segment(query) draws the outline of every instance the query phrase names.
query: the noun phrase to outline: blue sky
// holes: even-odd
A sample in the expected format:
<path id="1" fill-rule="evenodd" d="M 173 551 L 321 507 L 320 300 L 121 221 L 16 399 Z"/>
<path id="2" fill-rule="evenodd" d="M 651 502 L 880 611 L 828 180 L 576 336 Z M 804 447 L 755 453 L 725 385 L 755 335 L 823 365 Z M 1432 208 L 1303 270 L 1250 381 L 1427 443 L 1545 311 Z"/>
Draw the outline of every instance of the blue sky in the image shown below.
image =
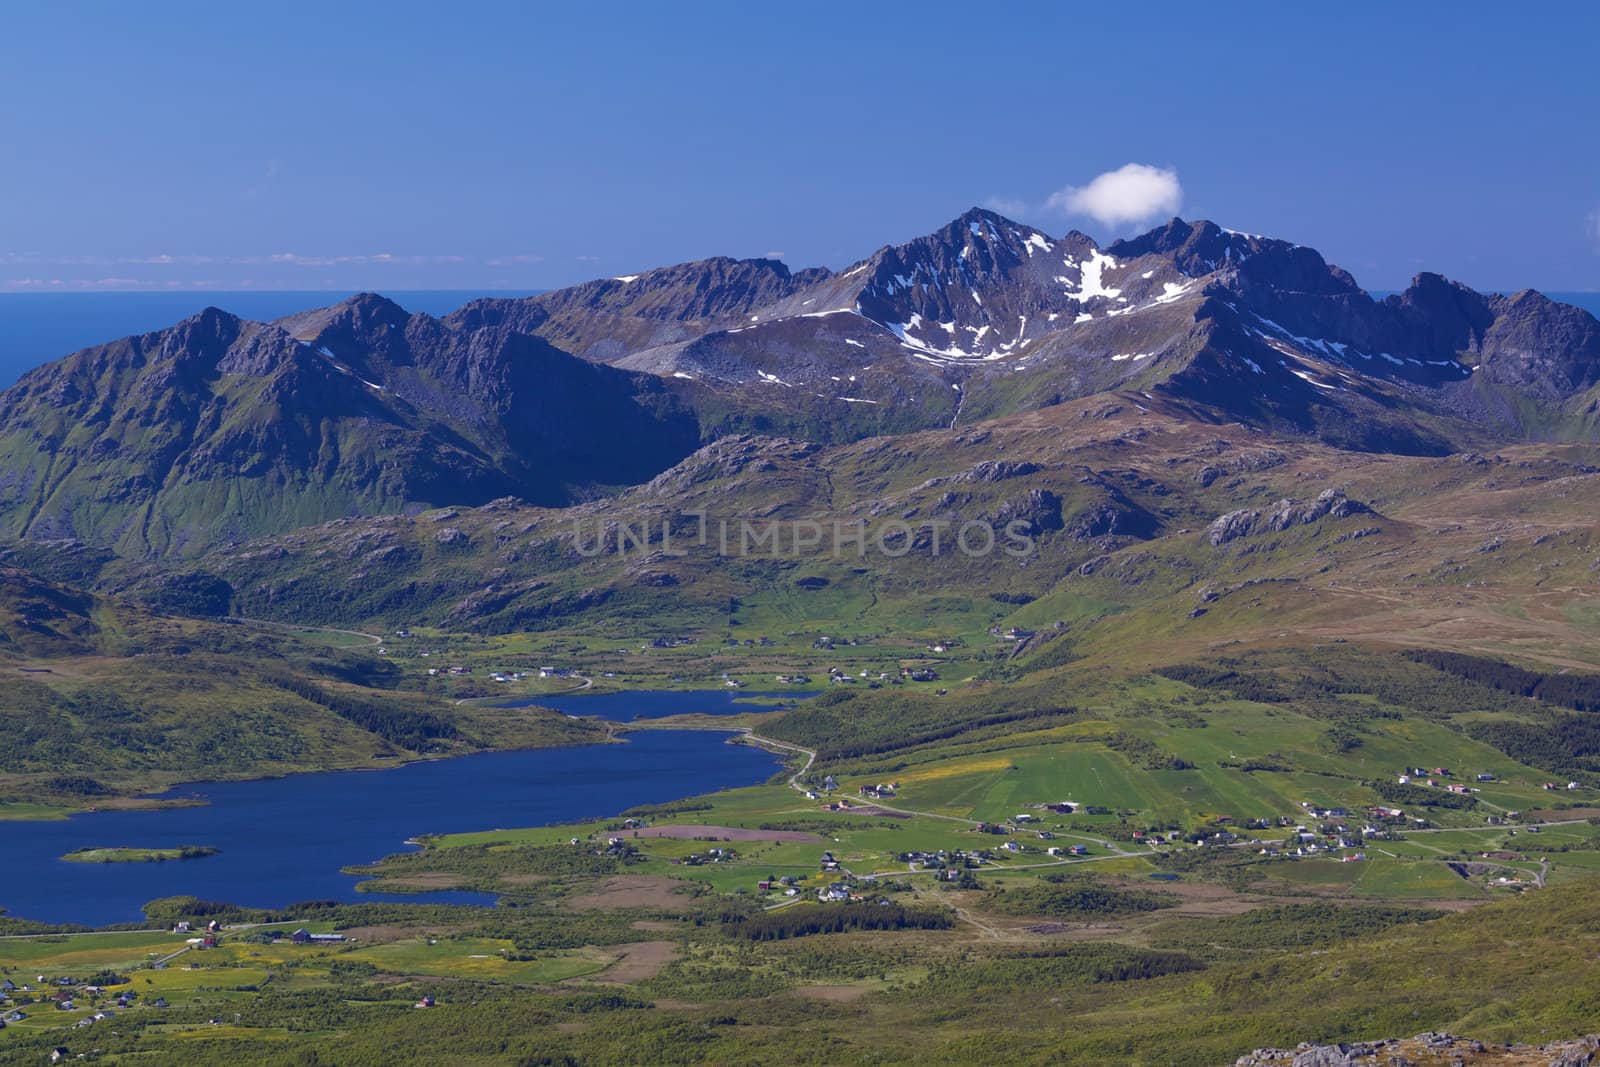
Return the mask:
<path id="1" fill-rule="evenodd" d="M 843 266 L 882 245 L 932 230 L 973 204 L 992 203 L 1055 234 L 1074 226 L 1105 239 L 1143 226 L 1082 213 L 1083 199 L 1057 195 L 1132 162 L 1175 174 L 1182 215 L 1313 244 L 1371 288 L 1397 288 L 1419 269 L 1437 270 L 1482 288 L 1600 289 L 1600 78 L 1593 69 L 1600 5 L 1409 4 L 1299 5 L 858 4 L 628 3 L 605 5 L 461 4 L 71 4 L 9 0 L 0 40 L 0 292 L 58 288 L 542 288 L 716 254 L 781 256 L 792 265 Z"/>

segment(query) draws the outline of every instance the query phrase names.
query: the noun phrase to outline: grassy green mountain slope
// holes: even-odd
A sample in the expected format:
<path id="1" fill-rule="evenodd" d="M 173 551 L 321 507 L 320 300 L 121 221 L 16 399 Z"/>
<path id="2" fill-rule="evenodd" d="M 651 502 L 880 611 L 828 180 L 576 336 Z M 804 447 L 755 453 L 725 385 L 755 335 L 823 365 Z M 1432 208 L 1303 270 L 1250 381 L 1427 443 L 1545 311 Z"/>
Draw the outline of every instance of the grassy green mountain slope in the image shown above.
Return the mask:
<path id="1" fill-rule="evenodd" d="M 456 708 L 446 701 L 406 690 L 400 671 L 372 654 L 373 646 L 362 636 L 201 622 L 156 615 L 141 607 L 37 579 L 22 571 L 0 568 L 0 670 L 8 693 L 0 712 L 0 731 L 7 740 L 0 755 L 0 816 L 16 801 L 70 806 L 117 804 L 120 796 L 187 779 L 261 775 L 338 767 L 382 765 L 382 761 L 487 748 L 593 741 L 604 736 L 598 729 L 538 710 L 512 714 Z"/>
<path id="2" fill-rule="evenodd" d="M 381 298 L 357 298 L 323 316 L 301 339 L 280 326 L 249 323 L 213 309 L 169 330 L 109 344 L 34 371 L 0 398 L 0 521 L 9 540 L 77 540 L 128 555 L 192 555 L 211 546 L 344 515 L 380 513 L 451 501 L 480 502 L 515 493 L 554 504 L 603 486 L 636 482 L 697 445 L 700 431 L 667 382 L 590 365 L 525 337 L 448 332 L 426 316 L 409 316 Z M 629 425 L 633 443 L 626 448 L 601 427 Z"/>

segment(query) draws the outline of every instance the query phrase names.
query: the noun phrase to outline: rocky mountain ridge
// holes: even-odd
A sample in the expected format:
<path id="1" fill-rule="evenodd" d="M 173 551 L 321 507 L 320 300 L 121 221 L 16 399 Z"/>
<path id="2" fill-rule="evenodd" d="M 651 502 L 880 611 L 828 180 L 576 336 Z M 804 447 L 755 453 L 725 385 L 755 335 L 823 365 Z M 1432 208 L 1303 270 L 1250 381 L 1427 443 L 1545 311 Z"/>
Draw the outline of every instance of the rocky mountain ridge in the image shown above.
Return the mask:
<path id="1" fill-rule="evenodd" d="M 498 329 L 458 330 L 374 296 L 361 296 L 331 309 L 275 324 L 249 323 L 213 307 L 170 329 L 103 345 L 35 370 L 0 397 L 0 523 L 7 540 L 73 538 L 134 554 L 175 553 L 345 514 L 373 514 L 420 502 L 481 501 L 513 493 L 552 504 L 644 480 L 700 444 L 699 425 L 682 383 L 605 367 L 561 353 L 537 337 Z"/>
<path id="2" fill-rule="evenodd" d="M 250 323 L 213 308 L 170 329 L 93 348 L 32 372 L 0 397 L 0 539 L 81 541 L 129 555 L 181 555 L 336 518 L 514 497 L 563 506 L 645 482 L 722 434 L 750 433 L 832 443 L 966 425 L 1095 395 L 1209 424 L 1235 423 L 1360 451 L 1434 455 L 1528 439 L 1590 440 L 1600 409 L 1600 322 L 1534 292 L 1489 296 L 1425 273 L 1404 292 L 1378 301 L 1309 247 L 1181 219 L 1103 248 L 1076 230 L 1057 237 L 976 208 L 926 236 L 883 248 L 844 271 L 792 270 L 778 261 L 713 258 L 517 300 L 478 300 L 439 320 L 370 294 L 270 323 Z"/>
<path id="3" fill-rule="evenodd" d="M 881 249 L 844 271 L 790 271 L 774 261 L 707 260 L 519 300 L 480 301 L 458 313 L 532 331 L 587 357 L 661 375 L 745 387 L 793 389 L 848 402 L 906 403 L 947 386 L 960 394 L 961 422 L 1115 389 L 1165 393 L 1213 417 L 1239 418 L 1278 430 L 1319 435 L 1351 448 L 1443 452 L 1488 433 L 1504 438 L 1585 436 L 1591 428 L 1600 380 L 1600 326 L 1588 313 L 1527 291 L 1510 296 L 1485 295 L 1425 272 L 1403 293 L 1375 300 L 1347 273 L 1303 245 L 1176 219 L 1141 236 L 1104 247 L 1076 230 L 1058 238 L 975 208 L 930 235 Z"/>

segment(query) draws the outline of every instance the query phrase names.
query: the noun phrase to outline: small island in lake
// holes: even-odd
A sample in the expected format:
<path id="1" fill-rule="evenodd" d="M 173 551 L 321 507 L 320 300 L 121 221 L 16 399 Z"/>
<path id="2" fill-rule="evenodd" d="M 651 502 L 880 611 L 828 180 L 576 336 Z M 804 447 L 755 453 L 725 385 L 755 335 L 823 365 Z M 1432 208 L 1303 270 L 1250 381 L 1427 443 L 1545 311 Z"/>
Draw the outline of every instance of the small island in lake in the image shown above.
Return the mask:
<path id="1" fill-rule="evenodd" d="M 184 860 L 201 858 L 218 854 L 220 849 L 209 846 L 186 845 L 166 848 L 125 848 L 113 847 L 76 849 L 62 856 L 62 860 L 67 862 L 92 863 L 162 862 L 170 860 Z"/>

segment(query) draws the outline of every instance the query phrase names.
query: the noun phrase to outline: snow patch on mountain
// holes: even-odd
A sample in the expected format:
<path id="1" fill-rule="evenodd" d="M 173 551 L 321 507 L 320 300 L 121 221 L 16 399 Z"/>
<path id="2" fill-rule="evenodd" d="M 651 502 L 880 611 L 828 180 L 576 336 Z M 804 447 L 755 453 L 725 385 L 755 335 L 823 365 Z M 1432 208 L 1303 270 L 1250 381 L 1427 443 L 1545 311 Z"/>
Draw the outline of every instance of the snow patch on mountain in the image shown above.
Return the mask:
<path id="1" fill-rule="evenodd" d="M 353 369 L 339 359 L 326 345 L 316 347 L 315 352 L 341 373 L 358 381 L 365 386 L 379 392 L 388 392 L 385 387 L 360 377 Z M 308 342 L 300 341 L 301 347 L 312 347 Z"/>
<path id="2" fill-rule="evenodd" d="M 1079 268 L 1079 281 L 1077 291 L 1066 289 L 1065 295 L 1081 304 L 1096 298 L 1117 298 L 1123 293 L 1121 289 L 1107 287 L 1103 282 L 1104 272 L 1107 268 L 1116 269 L 1119 263 L 1112 257 L 1095 248 L 1083 263 L 1079 264 L 1067 256 L 1064 261 L 1067 266 Z M 1067 278 L 1058 276 L 1056 280 L 1066 285 L 1071 285 Z"/>
<path id="3" fill-rule="evenodd" d="M 1313 376 L 1305 372 L 1295 368 L 1288 368 L 1292 374 L 1299 378 L 1320 389 L 1334 391 L 1338 389 L 1339 387 L 1322 382 Z"/>

